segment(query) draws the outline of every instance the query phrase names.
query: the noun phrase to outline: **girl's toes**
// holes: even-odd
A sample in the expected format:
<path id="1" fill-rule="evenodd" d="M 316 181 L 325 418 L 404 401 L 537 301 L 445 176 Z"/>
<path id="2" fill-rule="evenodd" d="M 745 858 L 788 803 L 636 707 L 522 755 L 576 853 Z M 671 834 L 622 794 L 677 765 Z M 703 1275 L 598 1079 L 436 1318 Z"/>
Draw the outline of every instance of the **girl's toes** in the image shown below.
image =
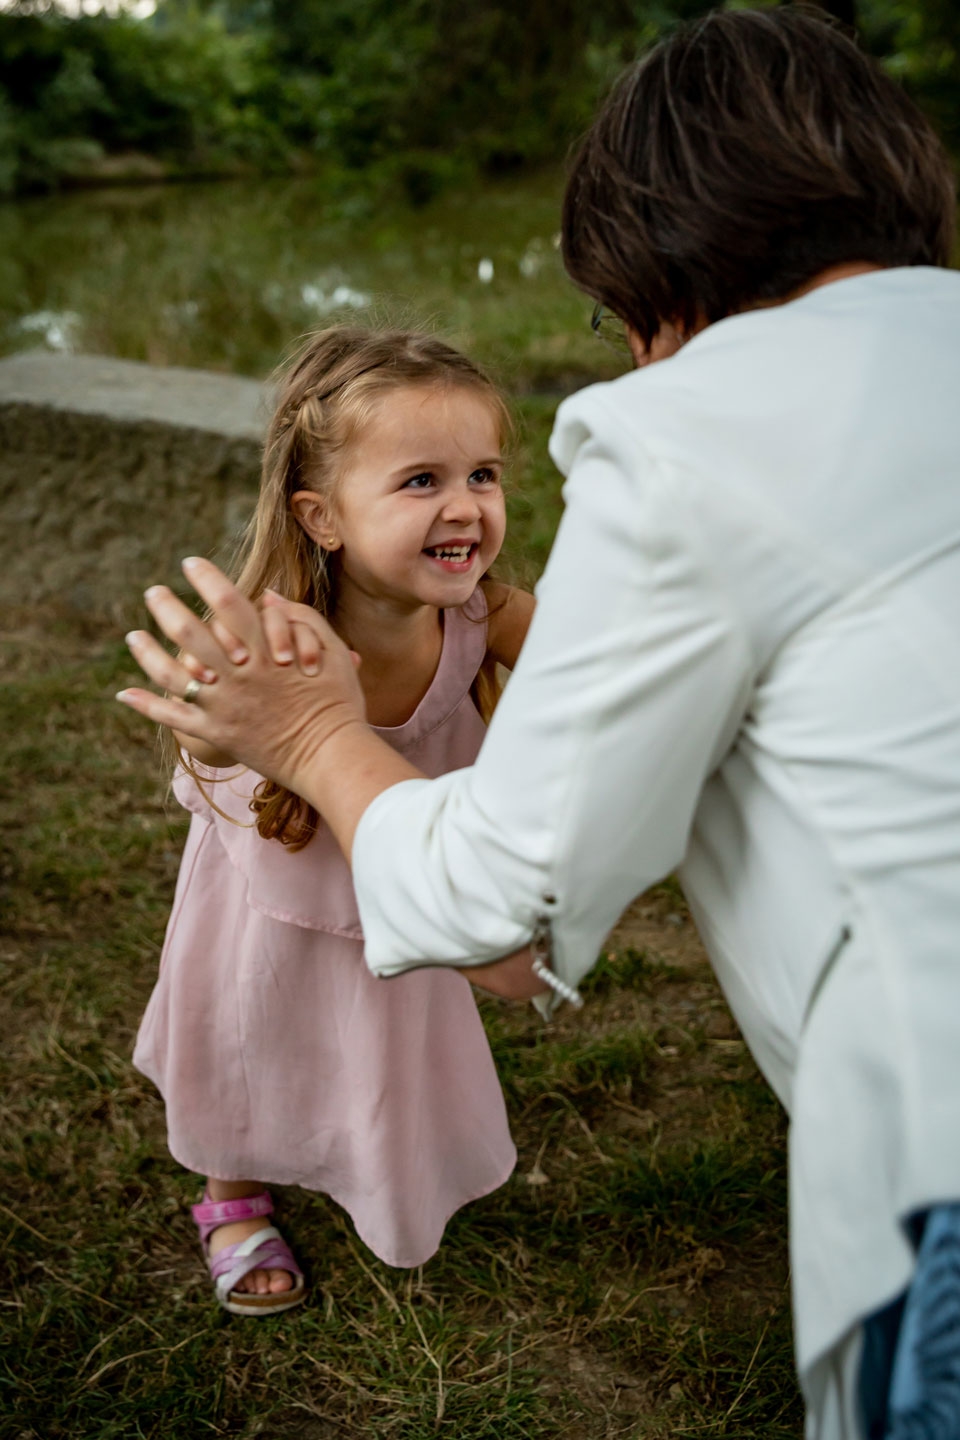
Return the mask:
<path id="1" fill-rule="evenodd" d="M 256 1292 L 259 1296 L 269 1294 L 270 1282 L 269 1272 L 259 1269 L 252 1272 L 255 1279 Z"/>
<path id="2" fill-rule="evenodd" d="M 271 1294 L 283 1293 L 293 1288 L 293 1277 L 290 1272 L 280 1269 L 274 1269 L 268 1272 L 269 1278 L 269 1284 L 268 1289 Z"/>

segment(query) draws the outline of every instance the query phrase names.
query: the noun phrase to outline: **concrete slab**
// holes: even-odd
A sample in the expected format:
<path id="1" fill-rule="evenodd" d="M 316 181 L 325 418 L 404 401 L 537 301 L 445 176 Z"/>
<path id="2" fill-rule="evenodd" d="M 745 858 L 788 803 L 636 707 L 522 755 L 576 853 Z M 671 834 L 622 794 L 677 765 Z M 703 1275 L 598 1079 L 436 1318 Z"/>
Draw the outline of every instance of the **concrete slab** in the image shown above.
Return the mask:
<path id="1" fill-rule="evenodd" d="M 260 441 L 267 418 L 266 388 L 256 380 L 178 367 L 160 367 L 100 356 L 66 355 L 33 349 L 0 359 L 0 405 L 23 404 L 135 423 L 151 420 L 166 425 L 215 433 L 227 437 Z"/>
<path id="2" fill-rule="evenodd" d="M 17 608 L 41 605 L 115 617 L 119 625 L 143 620 L 141 589 L 158 580 L 179 584 L 179 558 L 198 552 L 228 561 L 255 502 L 268 400 L 266 388 L 257 381 L 194 370 L 157 367 L 104 357 L 56 355 L 33 350 L 0 360 L 0 605 Z"/>

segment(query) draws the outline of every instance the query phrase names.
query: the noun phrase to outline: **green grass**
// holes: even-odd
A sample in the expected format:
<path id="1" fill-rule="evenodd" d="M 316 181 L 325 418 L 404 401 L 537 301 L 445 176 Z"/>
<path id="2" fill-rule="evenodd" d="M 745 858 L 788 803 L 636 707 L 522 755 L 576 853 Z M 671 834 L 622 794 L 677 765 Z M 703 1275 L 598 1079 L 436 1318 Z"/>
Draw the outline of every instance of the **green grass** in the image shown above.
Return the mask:
<path id="1" fill-rule="evenodd" d="M 369 190 L 336 200 L 322 176 L 171 186 L 113 187 L 0 205 L 0 354 L 45 343 L 46 317 L 58 323 L 48 342 L 126 359 L 260 376 L 271 373 L 298 334 L 338 319 L 429 328 L 442 334 L 493 370 L 510 390 L 562 393 L 590 378 L 608 378 L 623 371 L 624 362 L 596 339 L 588 326 L 593 303 L 565 277 L 556 240 L 560 227 L 561 174 L 555 170 L 452 189 L 419 210 Z M 492 261 L 496 272 L 488 284 L 477 278 L 480 260 Z"/>
<path id="2" fill-rule="evenodd" d="M 345 1215 L 322 1197 L 282 1190 L 282 1219 L 310 1276 L 310 1301 L 286 1318 L 257 1322 L 230 1319 L 213 1305 L 187 1210 L 197 1183 L 167 1156 L 160 1100 L 128 1062 L 135 1029 L 152 984 L 185 824 L 164 794 L 152 731 L 110 699 L 132 670 L 114 635 L 62 619 L 41 630 L 18 617 L 4 645 L 5 682 L 0 696 L 0 1003 L 7 1021 L 0 1061 L 0 1266 L 0 1437 L 4 1440 L 200 1440 L 204 1435 L 238 1437 L 542 1440 L 799 1437 L 802 1423 L 790 1352 L 785 1243 L 784 1123 L 731 1025 L 698 949 L 678 891 L 661 886 L 609 947 L 586 987 L 588 1006 L 546 1030 L 528 1009 L 490 1000 L 483 1007 L 521 1158 L 504 1188 L 453 1217 L 441 1253 L 419 1272 L 391 1271 L 363 1249 Z"/>

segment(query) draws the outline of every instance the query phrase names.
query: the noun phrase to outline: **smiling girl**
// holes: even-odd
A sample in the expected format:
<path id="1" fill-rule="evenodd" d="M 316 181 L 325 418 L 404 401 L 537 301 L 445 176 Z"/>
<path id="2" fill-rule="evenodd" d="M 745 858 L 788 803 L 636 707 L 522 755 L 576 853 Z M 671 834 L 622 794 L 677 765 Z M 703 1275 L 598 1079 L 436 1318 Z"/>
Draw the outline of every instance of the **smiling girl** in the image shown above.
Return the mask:
<path id="1" fill-rule="evenodd" d="M 175 795 L 192 816 L 157 984 L 140 1028 L 134 1060 L 165 1096 L 170 1153 L 207 1179 L 203 1200 L 192 1208 L 220 1302 L 233 1313 L 265 1315 L 296 1305 L 306 1294 L 302 1271 L 268 1217 L 274 1207 L 263 1183 L 296 1184 L 330 1195 L 349 1212 L 363 1241 L 390 1265 L 416 1267 L 435 1251 L 452 1212 L 503 1183 L 516 1163 L 501 1092 L 469 983 L 449 970 L 422 969 L 386 983 L 373 979 L 363 961 L 363 938 L 348 868 L 330 833 L 307 803 L 200 742 L 180 736 L 188 754 L 174 781 Z M 434 776 L 472 763 L 485 731 L 497 663 L 512 669 L 533 610 L 532 596 L 484 578 L 504 540 L 503 449 L 510 418 L 492 382 L 465 357 L 430 336 L 337 327 L 313 336 L 284 376 L 266 442 L 261 491 L 237 583 L 254 600 L 270 589 L 322 611 L 357 655 L 369 722 L 423 773 Z M 309 653 L 286 656 L 309 669 Z M 197 682 L 216 683 L 197 667 Z"/>

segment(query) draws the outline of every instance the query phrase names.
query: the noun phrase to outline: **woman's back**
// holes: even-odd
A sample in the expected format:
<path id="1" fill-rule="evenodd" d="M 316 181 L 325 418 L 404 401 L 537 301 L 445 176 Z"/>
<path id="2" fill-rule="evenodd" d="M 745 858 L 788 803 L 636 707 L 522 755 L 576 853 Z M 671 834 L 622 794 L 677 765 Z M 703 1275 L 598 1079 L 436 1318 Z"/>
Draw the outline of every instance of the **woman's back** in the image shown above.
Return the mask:
<path id="1" fill-rule="evenodd" d="M 668 363 L 574 397 L 562 409 L 554 449 L 566 470 L 582 445 L 598 447 L 634 473 L 638 504 L 664 534 L 683 533 L 688 566 L 676 604 L 713 606 L 740 636 L 751 681 L 738 703 L 739 733 L 703 788 L 682 873 L 704 940 L 757 1059 L 793 1116 L 793 1157 L 801 1150 L 806 1193 L 792 1211 L 800 1366 L 836 1339 L 853 1308 L 865 1311 L 907 1281 L 913 1258 L 896 1219 L 937 1194 L 960 1194 L 955 1018 L 960 1012 L 960 333 L 960 276 L 935 269 L 881 271 L 826 286 L 791 304 L 738 316 L 711 327 Z"/>

